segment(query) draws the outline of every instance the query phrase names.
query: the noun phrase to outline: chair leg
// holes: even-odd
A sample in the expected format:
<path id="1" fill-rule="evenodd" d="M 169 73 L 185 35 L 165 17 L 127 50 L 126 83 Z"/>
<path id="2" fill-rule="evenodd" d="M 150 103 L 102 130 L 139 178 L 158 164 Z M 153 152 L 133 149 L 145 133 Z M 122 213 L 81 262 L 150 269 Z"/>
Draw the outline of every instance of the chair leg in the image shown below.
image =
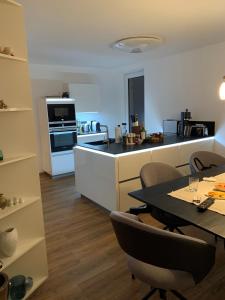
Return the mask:
<path id="1" fill-rule="evenodd" d="M 159 289 L 160 299 L 167 300 L 166 291 L 162 289 Z"/>
<path id="2" fill-rule="evenodd" d="M 187 300 L 187 298 L 186 298 L 178 292 L 175 290 L 171 290 L 171 291 L 178 299 L 183 300 Z"/>
<path id="3" fill-rule="evenodd" d="M 149 293 L 145 295 L 142 299 L 142 300 L 146 300 L 150 298 L 157 290 L 156 288 L 152 288 L 149 292 Z"/>
<path id="4" fill-rule="evenodd" d="M 180 230 L 180 229 L 176 227 L 175 230 L 176 228 L 177 232 L 183 235 L 185 234 Z"/>

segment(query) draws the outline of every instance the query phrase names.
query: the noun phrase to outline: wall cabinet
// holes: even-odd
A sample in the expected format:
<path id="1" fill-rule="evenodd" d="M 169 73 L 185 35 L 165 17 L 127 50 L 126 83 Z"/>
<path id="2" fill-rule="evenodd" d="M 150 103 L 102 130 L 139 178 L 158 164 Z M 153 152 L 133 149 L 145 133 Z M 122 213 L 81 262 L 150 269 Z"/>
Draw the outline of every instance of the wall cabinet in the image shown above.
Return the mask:
<path id="1" fill-rule="evenodd" d="M 46 280 L 48 275 L 44 228 L 40 187 L 37 164 L 34 124 L 32 109 L 32 103 L 27 61 L 26 40 L 23 23 L 23 14 L 21 5 L 12 0 L 0 0 L 0 17 L 2 24 L 10 24 L 10 26 L 0 26 L 1 46 L 9 46 L 13 48 L 15 56 L 11 56 L 0 54 L 0 71 L 1 93 L 0 97 L 7 104 L 9 108 L 4 110 L 0 110 L 0 147 L 3 152 L 4 158 L 0 163 L 0 192 L 10 198 L 16 197 L 22 199 L 22 203 L 18 203 L 4 209 L 0 209 L 0 231 L 4 231 L 10 227 L 15 227 L 18 232 L 18 243 L 15 253 L 10 257 L 5 257 L 2 253 L 0 256 L 3 266 L 0 270 L 8 274 L 9 278 L 16 275 L 21 274 L 32 277 L 34 282 L 33 287 L 25 297 L 25 299 L 41 284 Z"/>
<path id="2" fill-rule="evenodd" d="M 100 110 L 100 90 L 98 85 L 96 84 L 69 84 L 69 87 L 70 97 L 74 98 L 76 102 L 76 112 L 99 112 Z"/>

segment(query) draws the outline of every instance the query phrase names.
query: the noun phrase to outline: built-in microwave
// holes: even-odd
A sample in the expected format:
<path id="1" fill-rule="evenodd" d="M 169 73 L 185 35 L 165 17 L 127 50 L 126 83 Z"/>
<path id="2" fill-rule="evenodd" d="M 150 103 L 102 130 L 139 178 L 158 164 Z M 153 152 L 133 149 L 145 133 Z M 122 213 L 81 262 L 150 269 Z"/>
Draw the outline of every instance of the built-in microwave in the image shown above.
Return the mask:
<path id="1" fill-rule="evenodd" d="M 54 123 L 62 122 L 65 123 L 71 122 L 75 122 L 76 118 L 75 109 L 75 101 L 72 99 L 56 99 L 58 100 L 52 99 L 47 99 L 47 103 L 48 119 L 49 124 Z"/>
<path id="2" fill-rule="evenodd" d="M 71 150 L 77 143 L 77 134 L 76 130 L 73 130 L 69 131 L 55 131 L 48 133 L 50 134 L 51 152 L 55 152 Z"/>

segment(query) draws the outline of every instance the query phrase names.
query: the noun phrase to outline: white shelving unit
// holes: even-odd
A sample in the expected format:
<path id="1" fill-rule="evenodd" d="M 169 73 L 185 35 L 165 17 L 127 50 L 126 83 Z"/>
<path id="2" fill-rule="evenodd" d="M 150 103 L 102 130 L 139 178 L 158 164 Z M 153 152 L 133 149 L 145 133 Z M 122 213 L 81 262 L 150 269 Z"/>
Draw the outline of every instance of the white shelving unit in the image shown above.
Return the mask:
<path id="1" fill-rule="evenodd" d="M 19 108 L 14 108 L 0 109 L 0 113 L 11 112 L 21 112 L 28 111 L 32 111 L 32 109 L 30 108 L 23 107 Z"/>
<path id="2" fill-rule="evenodd" d="M 36 154 L 24 154 L 19 156 L 6 158 L 2 161 L 0 161 L 0 167 L 5 165 L 18 162 L 24 160 L 34 157 L 36 157 Z"/>
<path id="3" fill-rule="evenodd" d="M 3 152 L 4 161 L 0 161 L 0 193 L 2 193 L 7 197 L 19 197 L 23 202 L 4 209 L 0 209 L 0 231 L 5 231 L 8 227 L 13 227 L 17 228 L 18 234 L 18 242 L 16 252 L 10 257 L 5 257 L 0 251 L 0 259 L 3 263 L 2 271 L 8 274 L 9 278 L 21 274 L 25 276 L 32 276 L 34 283 L 32 289 L 26 294 L 25 299 L 47 279 L 48 275 L 42 204 L 37 164 L 34 123 L 32 111 L 32 104 L 27 59 L 26 38 L 24 30 L 24 24 L 22 6 L 12 0 L 0 0 L 0 18 L 4 24 L 11 24 L 11 26 L 3 26 L 0 28 L 1 46 L 13 47 L 12 48 L 16 56 L 11 56 L 0 53 L 0 79 L 1 85 L 0 98 L 10 107 L 6 109 L 0 109 L 0 148 Z"/>
<path id="4" fill-rule="evenodd" d="M 9 55 L 4 54 L 0 53 L 0 58 L 3 59 L 15 60 L 16 61 L 27 62 L 27 60 L 23 58 Z"/>

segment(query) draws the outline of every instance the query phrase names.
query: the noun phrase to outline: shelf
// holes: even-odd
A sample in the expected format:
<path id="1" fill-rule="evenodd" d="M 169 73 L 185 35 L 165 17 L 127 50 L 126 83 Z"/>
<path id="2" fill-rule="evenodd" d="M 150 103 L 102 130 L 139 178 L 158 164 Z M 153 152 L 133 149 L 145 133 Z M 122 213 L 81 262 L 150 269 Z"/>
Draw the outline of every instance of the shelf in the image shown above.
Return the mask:
<path id="1" fill-rule="evenodd" d="M 33 110 L 30 108 L 26 108 L 20 107 L 22 108 L 14 108 L 0 109 L 0 113 L 7 112 L 18 112 L 29 111 Z"/>
<path id="2" fill-rule="evenodd" d="M 4 59 L 15 60 L 16 61 L 27 62 L 27 59 L 14 56 L 12 56 L 0 53 L 0 58 Z"/>
<path id="3" fill-rule="evenodd" d="M 28 291 L 24 298 L 24 300 L 25 300 L 39 287 L 46 281 L 48 277 L 47 276 L 43 276 L 43 277 L 34 279 L 34 283 L 32 289 Z"/>
<path id="4" fill-rule="evenodd" d="M 0 259 L 3 263 L 3 268 L 0 270 L 2 271 L 8 267 L 18 259 L 28 252 L 29 251 L 34 247 L 44 240 L 44 237 L 24 240 L 19 241 L 18 246 L 18 247 L 16 250 L 16 251 L 13 256 L 9 257 L 4 257 L 0 256 Z"/>
<path id="5" fill-rule="evenodd" d="M 34 203 L 39 200 L 40 200 L 40 197 L 36 197 L 38 196 L 34 197 L 21 197 L 24 201 L 23 203 L 19 203 L 14 206 L 10 207 L 6 207 L 5 209 L 0 209 L 0 220 L 20 210 Z"/>
<path id="6" fill-rule="evenodd" d="M 24 155 L 13 157 L 5 158 L 1 161 L 0 162 L 0 167 L 2 166 L 6 166 L 5 165 L 14 163 L 24 160 L 29 159 L 37 156 L 35 155 L 37 154 L 24 154 Z"/>
<path id="7" fill-rule="evenodd" d="M 0 0 L 0 3 L 3 3 L 16 6 L 19 7 L 21 7 L 21 4 L 17 3 L 16 1 L 10 0 Z"/>

